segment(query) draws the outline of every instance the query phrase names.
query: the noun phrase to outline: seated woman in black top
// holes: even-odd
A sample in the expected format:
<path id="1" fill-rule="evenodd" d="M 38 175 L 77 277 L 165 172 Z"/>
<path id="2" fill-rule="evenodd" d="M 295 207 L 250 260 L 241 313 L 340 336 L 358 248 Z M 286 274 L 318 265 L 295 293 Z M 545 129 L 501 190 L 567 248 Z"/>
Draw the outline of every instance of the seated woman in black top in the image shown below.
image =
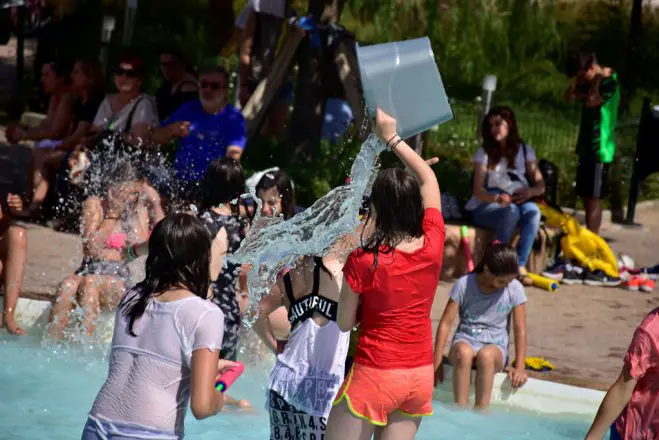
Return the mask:
<path id="1" fill-rule="evenodd" d="M 104 97 L 104 78 L 101 64 L 96 60 L 81 60 L 76 61 L 71 74 L 71 91 L 75 97 L 73 108 L 71 126 L 73 131 L 59 145 L 52 149 L 47 150 L 35 168 L 36 172 L 31 176 L 34 189 L 30 205 L 25 214 L 33 216 L 39 213 L 41 207 L 49 191 L 49 183 L 61 168 L 64 160 L 68 155 L 88 134 L 97 111 Z"/>
<path id="2" fill-rule="evenodd" d="M 156 93 L 158 117 L 162 121 L 166 120 L 171 114 L 187 101 L 198 97 L 199 88 L 195 77 L 187 71 L 185 59 L 182 53 L 174 49 L 169 49 L 161 52 L 160 59 L 161 71 L 165 80 Z"/>

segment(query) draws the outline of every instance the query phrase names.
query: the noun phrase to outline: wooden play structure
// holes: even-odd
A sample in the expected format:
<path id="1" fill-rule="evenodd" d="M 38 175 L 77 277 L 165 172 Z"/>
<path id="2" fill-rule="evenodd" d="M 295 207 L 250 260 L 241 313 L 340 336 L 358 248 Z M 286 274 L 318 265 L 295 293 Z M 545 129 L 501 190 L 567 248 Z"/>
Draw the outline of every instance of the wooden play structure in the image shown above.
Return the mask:
<path id="1" fill-rule="evenodd" d="M 350 106 L 356 123 L 362 126 L 365 117 L 363 100 L 358 67 L 354 48 L 355 44 L 354 35 L 342 29 L 338 33 L 338 40 L 329 44 L 322 28 L 316 31 L 306 29 L 293 22 L 285 36 L 278 54 L 266 77 L 261 81 L 241 112 L 246 119 L 248 138 L 259 132 L 274 101 L 282 89 L 294 66 L 299 53 L 300 47 L 304 40 L 319 36 L 324 57 L 331 60 L 331 64 L 334 68 L 334 72 L 323 72 L 324 79 L 334 75 L 338 76 L 343 92 L 336 95 L 343 95 Z M 312 32 L 317 32 L 321 35 L 312 36 Z M 323 81 L 324 85 L 330 81 Z"/>

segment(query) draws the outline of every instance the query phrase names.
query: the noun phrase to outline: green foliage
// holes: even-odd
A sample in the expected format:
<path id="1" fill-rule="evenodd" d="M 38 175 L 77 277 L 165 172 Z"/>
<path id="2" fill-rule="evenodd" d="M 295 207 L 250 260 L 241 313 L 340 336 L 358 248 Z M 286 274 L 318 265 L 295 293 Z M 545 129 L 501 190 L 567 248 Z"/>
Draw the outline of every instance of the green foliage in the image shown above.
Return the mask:
<path id="1" fill-rule="evenodd" d="M 334 144 L 324 141 L 322 142 L 319 154 L 312 162 L 304 158 L 300 158 L 286 166 L 284 170 L 292 178 L 296 185 L 296 194 L 298 205 L 307 206 L 336 186 L 344 184 L 346 179 L 349 175 L 352 163 L 362 143 L 354 137 L 348 137 L 340 142 Z M 246 170 L 249 173 L 271 167 L 275 164 L 288 163 L 288 151 L 285 144 L 279 142 L 260 138 L 252 140 L 246 150 L 243 162 Z"/>
<path id="2" fill-rule="evenodd" d="M 631 1 L 584 0 L 576 1 L 550 0 L 370 0 L 347 0 L 341 20 L 342 25 L 354 32 L 360 41 L 373 43 L 429 36 L 454 112 L 454 119 L 430 132 L 425 147 L 425 156 L 438 155 L 442 161 L 435 168 L 443 190 L 464 199 L 470 195 L 470 157 L 479 145 L 476 134 L 481 104 L 476 98 L 481 92 L 481 80 L 486 73 L 498 75 L 498 87 L 494 97 L 495 104 L 507 104 L 515 110 L 521 135 L 535 148 L 539 156 L 558 164 L 560 171 L 559 202 L 570 204 L 575 202 L 573 187 L 576 157 L 573 153 L 578 132 L 579 108 L 563 103 L 562 94 L 568 82 L 564 73 L 568 50 L 578 48 L 596 51 L 601 62 L 625 74 L 631 5 Z M 151 57 L 152 77 L 159 78 L 155 48 L 163 42 L 177 42 L 185 48 L 194 64 L 214 56 L 209 35 L 208 0 L 185 2 L 185 13 L 181 13 L 180 3 L 173 0 L 146 0 L 141 3 L 133 45 Z M 333 187 L 344 182 L 360 143 L 353 136 L 343 143 L 335 145 L 323 144 L 319 156 L 310 162 L 300 160 L 288 166 L 287 170 L 297 184 L 298 196 L 302 204 L 309 204 Z M 644 10 L 642 39 L 638 51 L 642 67 L 634 78 L 635 85 L 650 95 L 659 89 L 655 72 L 659 71 L 659 55 L 651 42 L 659 40 L 659 12 L 648 8 Z M 287 146 L 263 140 L 253 140 L 246 152 L 245 162 L 247 169 L 256 170 L 288 162 Z M 636 125 L 618 130 L 618 147 L 622 185 L 625 189 L 629 182 L 635 145 Z M 643 187 L 645 197 L 659 196 L 659 179 L 652 179 Z M 108 11 L 114 7 L 119 20 L 122 3 L 117 0 L 106 0 Z M 295 0 L 290 4 L 300 12 L 306 9 L 307 1 Z M 234 0 L 234 10 L 238 15 L 246 0 Z M 395 164 L 390 155 L 383 155 L 384 164 Z M 636 100 L 630 106 L 637 114 L 641 103 Z M 621 119 L 621 125 L 634 118 L 633 113 Z M 159 84 L 155 81 L 147 86 L 152 92 Z M 236 59 L 222 60 L 234 67 Z"/>

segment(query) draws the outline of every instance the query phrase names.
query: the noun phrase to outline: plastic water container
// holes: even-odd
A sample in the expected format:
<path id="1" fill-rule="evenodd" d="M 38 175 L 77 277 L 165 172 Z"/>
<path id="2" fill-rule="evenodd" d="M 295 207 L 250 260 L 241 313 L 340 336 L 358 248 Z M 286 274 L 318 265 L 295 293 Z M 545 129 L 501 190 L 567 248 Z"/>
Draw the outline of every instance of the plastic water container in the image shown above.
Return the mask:
<path id="1" fill-rule="evenodd" d="M 396 118 L 398 131 L 402 138 L 409 138 L 453 118 L 446 93 L 435 60 L 429 39 L 425 37 L 416 39 L 360 47 L 357 43 L 356 49 L 363 91 L 370 115 L 374 116 L 377 107 Z"/>

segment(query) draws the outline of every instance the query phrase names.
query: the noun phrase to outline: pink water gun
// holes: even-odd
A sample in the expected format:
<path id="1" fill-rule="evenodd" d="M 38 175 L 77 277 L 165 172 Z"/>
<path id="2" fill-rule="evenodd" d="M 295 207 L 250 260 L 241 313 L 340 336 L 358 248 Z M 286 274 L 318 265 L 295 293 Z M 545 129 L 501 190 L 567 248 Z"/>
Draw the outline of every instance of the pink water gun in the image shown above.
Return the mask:
<path id="1" fill-rule="evenodd" d="M 233 367 L 226 368 L 223 373 L 219 374 L 216 378 L 215 387 L 219 392 L 225 393 L 232 384 L 243 374 L 245 366 L 242 362 L 236 362 L 237 366 Z"/>
<path id="2" fill-rule="evenodd" d="M 468 236 L 468 227 L 463 225 L 460 229 L 461 237 L 461 244 L 465 256 L 467 272 L 472 272 L 475 267 L 474 261 L 471 253 L 471 249 Z"/>

